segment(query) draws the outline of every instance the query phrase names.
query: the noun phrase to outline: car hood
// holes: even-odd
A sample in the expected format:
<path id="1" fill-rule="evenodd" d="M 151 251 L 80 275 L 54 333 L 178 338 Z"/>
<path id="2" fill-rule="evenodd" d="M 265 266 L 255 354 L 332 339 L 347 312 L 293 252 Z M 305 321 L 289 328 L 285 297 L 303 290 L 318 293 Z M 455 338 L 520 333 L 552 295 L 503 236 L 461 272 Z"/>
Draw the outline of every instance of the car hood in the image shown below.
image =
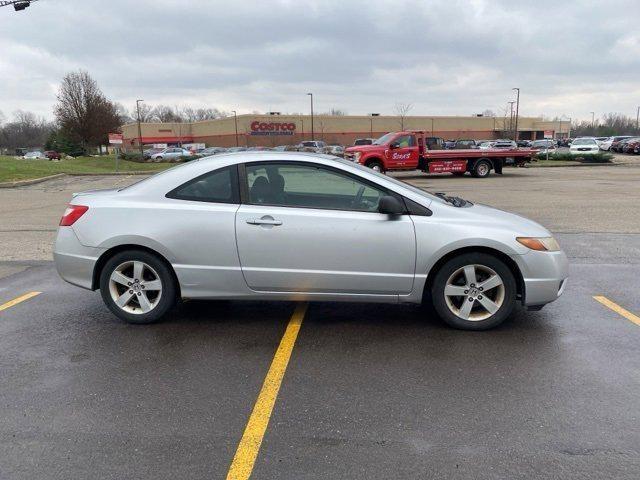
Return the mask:
<path id="1" fill-rule="evenodd" d="M 542 237 L 551 236 L 551 233 L 543 226 L 523 216 L 496 208 L 481 204 L 475 204 L 470 207 L 457 208 L 444 203 L 448 207 L 455 209 L 458 217 L 462 216 L 467 223 L 477 225 L 485 225 L 492 228 L 497 228 L 510 231 L 514 236 L 523 236 Z"/>
<path id="2" fill-rule="evenodd" d="M 356 146 L 353 146 L 345 148 L 345 152 L 364 152 L 380 150 L 381 148 L 385 148 L 385 146 L 383 145 L 360 145 Z"/>

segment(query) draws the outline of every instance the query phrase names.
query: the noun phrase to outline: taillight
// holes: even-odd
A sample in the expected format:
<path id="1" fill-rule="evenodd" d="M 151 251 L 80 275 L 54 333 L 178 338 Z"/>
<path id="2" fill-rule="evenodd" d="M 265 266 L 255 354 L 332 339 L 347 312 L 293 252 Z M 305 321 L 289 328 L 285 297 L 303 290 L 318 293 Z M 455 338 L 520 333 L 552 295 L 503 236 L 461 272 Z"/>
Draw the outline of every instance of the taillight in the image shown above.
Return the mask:
<path id="1" fill-rule="evenodd" d="M 68 205 L 68 206 L 63 215 L 60 222 L 59 226 L 70 226 L 74 224 L 89 208 L 89 207 L 81 205 Z"/>

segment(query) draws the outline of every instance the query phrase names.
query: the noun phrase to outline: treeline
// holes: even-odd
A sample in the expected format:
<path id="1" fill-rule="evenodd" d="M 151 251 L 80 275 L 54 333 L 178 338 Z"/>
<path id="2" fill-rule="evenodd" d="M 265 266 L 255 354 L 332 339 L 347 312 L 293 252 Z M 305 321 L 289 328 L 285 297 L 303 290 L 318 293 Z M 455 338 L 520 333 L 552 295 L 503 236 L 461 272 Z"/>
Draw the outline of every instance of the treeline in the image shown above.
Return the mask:
<path id="1" fill-rule="evenodd" d="M 640 128 L 638 128 L 637 119 L 617 113 L 610 113 L 605 115 L 600 119 L 596 119 L 593 123 L 590 121 L 572 122 L 571 137 L 583 136 L 588 136 L 601 137 L 619 135 L 636 135 L 640 136 Z M 554 119 L 556 122 L 560 119 Z"/>

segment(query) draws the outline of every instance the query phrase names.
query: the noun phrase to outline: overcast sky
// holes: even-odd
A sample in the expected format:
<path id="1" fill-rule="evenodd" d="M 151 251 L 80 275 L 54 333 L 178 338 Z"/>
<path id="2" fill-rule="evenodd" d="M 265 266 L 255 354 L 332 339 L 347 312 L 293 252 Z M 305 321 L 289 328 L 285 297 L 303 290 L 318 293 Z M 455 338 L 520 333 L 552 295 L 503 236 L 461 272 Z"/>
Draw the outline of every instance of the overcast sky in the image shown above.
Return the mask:
<path id="1" fill-rule="evenodd" d="M 313 92 L 317 111 L 339 108 L 350 114 L 391 113 L 396 102 L 413 103 L 412 115 L 468 115 L 490 109 L 498 113 L 513 96 L 511 87 L 521 87 L 521 114 L 583 118 L 615 111 L 633 116 L 640 100 L 640 1 L 504 0 L 435 1 L 369 0 L 279 0 L 246 1 L 186 0 L 40 0 L 21 13 L 8 6 L 0 9 L 0 109 L 8 118 L 17 109 L 29 110 L 50 118 L 59 80 L 68 71 L 85 69 L 95 78 L 108 98 L 131 108 L 139 97 L 152 104 L 203 106 L 248 113 L 259 111 L 306 112 L 308 108 L 307 92 Z"/>

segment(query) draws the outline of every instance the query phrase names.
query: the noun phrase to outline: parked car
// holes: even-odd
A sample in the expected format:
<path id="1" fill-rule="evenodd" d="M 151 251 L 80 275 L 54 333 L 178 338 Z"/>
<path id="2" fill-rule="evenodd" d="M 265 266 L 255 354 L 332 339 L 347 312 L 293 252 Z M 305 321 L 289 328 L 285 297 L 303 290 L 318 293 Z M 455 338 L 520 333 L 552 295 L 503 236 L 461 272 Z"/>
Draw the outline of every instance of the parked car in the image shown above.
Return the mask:
<path id="1" fill-rule="evenodd" d="M 613 144 L 616 143 L 616 144 L 622 140 L 629 138 L 631 138 L 631 136 L 611 136 L 601 142 L 600 143 L 600 149 L 606 151 L 612 149 Z"/>
<path id="2" fill-rule="evenodd" d="M 336 144 L 332 145 L 329 145 L 325 147 L 323 153 L 340 157 L 344 157 L 344 147 L 340 145 L 334 145 Z"/>
<path id="3" fill-rule="evenodd" d="M 493 148 L 493 146 L 495 142 L 493 141 L 484 141 L 478 145 L 478 148 L 484 150 Z"/>
<path id="4" fill-rule="evenodd" d="M 524 148 L 529 148 L 531 145 L 531 141 L 529 140 L 519 140 L 516 142 L 517 146 L 517 147 Z"/>
<path id="5" fill-rule="evenodd" d="M 428 298 L 443 321 L 458 329 L 481 330 L 495 327 L 509 317 L 518 303 L 535 311 L 558 298 L 564 291 L 568 274 L 568 260 L 547 228 L 523 217 L 447 195 L 429 193 L 375 171 L 344 160 L 299 153 L 246 153 L 192 161 L 124 188 L 77 193 L 61 219 L 54 250 L 57 272 L 68 282 L 90 290 L 100 290 L 103 301 L 116 316 L 130 323 L 145 324 L 163 319 L 179 299 L 237 299 L 419 303 Z M 215 248 L 202 240 L 215 239 Z"/>
<path id="6" fill-rule="evenodd" d="M 150 159 L 152 156 L 165 150 L 164 148 L 152 148 L 143 151 L 143 159 Z"/>
<path id="7" fill-rule="evenodd" d="M 477 145 L 475 140 L 469 139 L 460 139 L 455 141 L 455 143 L 453 147 L 455 149 L 474 149 L 478 148 L 478 145 Z"/>
<path id="8" fill-rule="evenodd" d="M 226 148 L 222 147 L 218 147 L 212 146 L 214 147 L 208 147 L 201 151 L 201 152 L 197 155 L 202 157 L 207 156 L 214 155 L 226 152 L 227 150 Z"/>
<path id="9" fill-rule="evenodd" d="M 192 156 L 190 151 L 180 147 L 172 147 L 161 150 L 162 151 L 155 154 L 151 155 L 151 159 L 156 161 L 171 160 L 177 160 L 186 157 Z"/>
<path id="10" fill-rule="evenodd" d="M 494 142 L 491 148 L 498 149 L 517 149 L 518 147 L 517 143 L 515 141 L 511 140 L 507 140 L 501 139 L 503 140 L 498 140 Z"/>
<path id="11" fill-rule="evenodd" d="M 633 154 L 636 147 L 640 141 L 640 137 L 631 137 L 633 138 L 626 139 L 626 141 L 622 143 L 621 144 L 621 153 L 629 154 Z"/>
<path id="12" fill-rule="evenodd" d="M 242 147 L 238 146 L 239 147 L 232 147 L 227 149 L 227 153 L 232 153 L 246 151 L 247 149 L 246 147 Z"/>
<path id="13" fill-rule="evenodd" d="M 556 143 L 558 147 L 568 147 L 571 145 L 572 141 L 572 139 L 568 138 L 559 138 Z"/>
<path id="14" fill-rule="evenodd" d="M 533 141 L 530 148 L 536 151 L 538 156 L 550 154 L 549 155 L 556 153 L 556 146 L 552 140 L 548 139 L 538 140 Z"/>
<path id="15" fill-rule="evenodd" d="M 570 147 L 570 153 L 573 155 L 589 155 L 598 154 L 600 150 L 599 146 L 595 138 L 576 138 L 572 143 Z"/>
<path id="16" fill-rule="evenodd" d="M 366 145 L 371 145 L 376 140 L 372 138 L 359 138 L 354 141 L 353 146 Z"/>
<path id="17" fill-rule="evenodd" d="M 309 141 L 302 141 L 298 146 L 298 150 L 300 151 L 317 153 L 321 153 L 323 148 L 326 147 L 326 143 L 323 141 L 318 141 L 313 140 Z"/>
<path id="18" fill-rule="evenodd" d="M 41 151 L 30 151 L 25 154 L 22 158 L 27 159 L 43 159 L 47 158 L 43 152 Z"/>
<path id="19" fill-rule="evenodd" d="M 60 160 L 61 158 L 61 154 L 58 152 L 54 150 L 49 150 L 44 152 L 45 157 L 49 159 L 50 160 Z"/>
<path id="20" fill-rule="evenodd" d="M 618 139 L 616 140 L 614 139 L 611 144 L 610 149 L 612 151 L 616 152 L 621 153 L 622 150 L 621 150 L 624 144 L 628 139 L 633 138 L 632 136 L 624 136 L 622 137 L 614 137 Z"/>

